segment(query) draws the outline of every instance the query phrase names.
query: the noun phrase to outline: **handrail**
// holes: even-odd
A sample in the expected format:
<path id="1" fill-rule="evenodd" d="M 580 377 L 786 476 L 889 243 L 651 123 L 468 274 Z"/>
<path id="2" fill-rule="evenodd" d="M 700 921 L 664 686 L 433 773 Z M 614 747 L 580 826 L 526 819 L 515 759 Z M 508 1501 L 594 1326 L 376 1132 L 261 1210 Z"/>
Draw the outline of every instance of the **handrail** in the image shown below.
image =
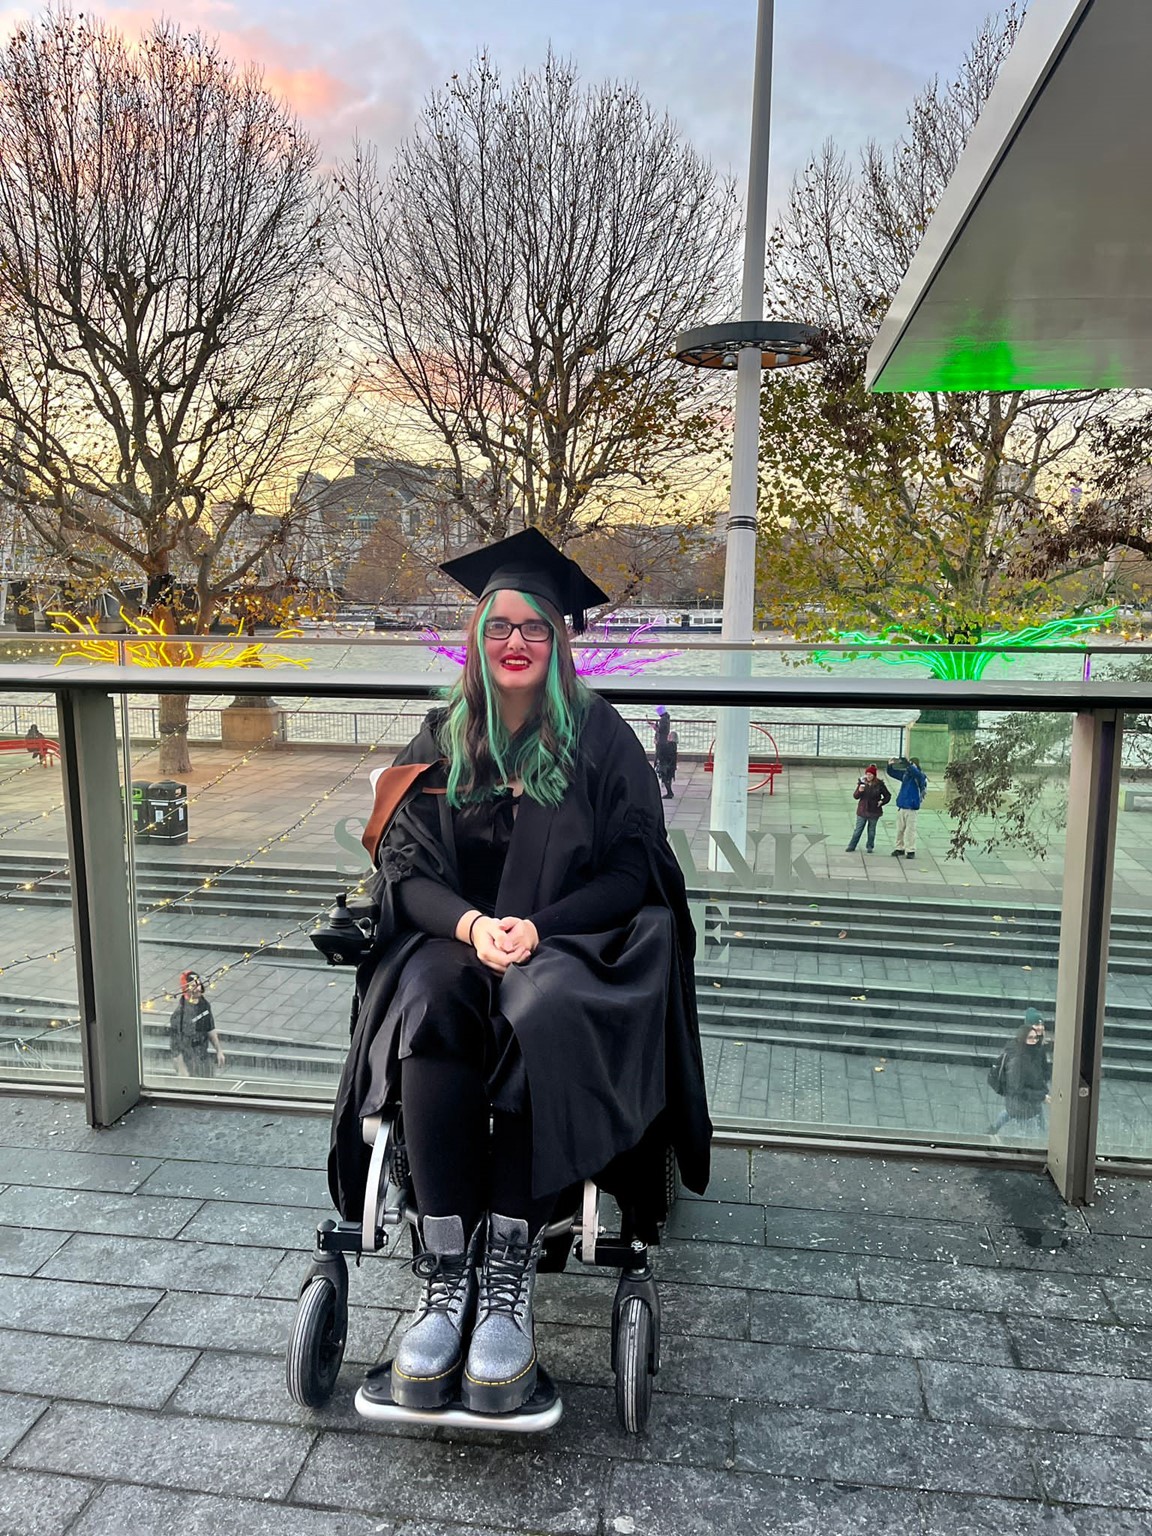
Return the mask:
<path id="1" fill-rule="evenodd" d="M 797 707 L 806 704 L 860 709 L 901 706 L 1075 713 L 1087 709 L 1114 709 L 1130 712 L 1152 707 L 1152 678 L 1139 680 L 1043 681 L 1004 682 L 813 675 L 777 677 L 678 676 L 663 673 L 659 676 L 590 678 L 589 686 L 616 704 Z M 0 664 L 0 689 L 14 692 L 209 696 L 221 694 L 394 699 L 440 699 L 452 678 L 427 673 L 372 678 L 324 669 L 262 670 L 248 667 L 155 669 L 101 664 L 66 666 Z"/>

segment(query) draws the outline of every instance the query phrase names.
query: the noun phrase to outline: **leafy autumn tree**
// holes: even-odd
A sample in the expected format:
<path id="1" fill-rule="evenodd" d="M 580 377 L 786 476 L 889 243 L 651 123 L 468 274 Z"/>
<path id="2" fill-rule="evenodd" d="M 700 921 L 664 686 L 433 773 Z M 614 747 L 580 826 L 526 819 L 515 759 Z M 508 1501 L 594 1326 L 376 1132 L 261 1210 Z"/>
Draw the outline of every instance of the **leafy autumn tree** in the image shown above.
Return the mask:
<path id="1" fill-rule="evenodd" d="M 283 480 L 314 451 L 325 319 L 320 287 L 324 211 L 316 177 L 317 149 L 253 70 L 237 71 L 208 41 L 161 22 L 134 44 L 90 18 L 60 11 L 16 28 L 0 54 L 0 251 L 0 484 L 16 502 L 52 565 L 96 588 L 138 586 L 153 617 L 206 632 L 221 603 L 253 605 L 270 587 L 282 597 L 294 518 Z M 188 767 L 186 699 L 168 698 L 161 711 L 161 771 Z"/>
<path id="2" fill-rule="evenodd" d="M 507 84 L 484 55 L 431 98 L 386 175 L 366 146 L 342 170 L 343 274 L 350 327 L 365 360 L 362 386 L 427 434 L 429 459 L 444 466 L 468 522 L 484 540 L 501 537 L 526 521 L 558 543 L 661 513 L 702 476 L 706 454 L 719 442 L 710 381 L 670 360 L 670 343 L 679 330 L 723 313 L 732 276 L 735 232 L 731 191 L 633 88 L 616 83 L 584 88 L 572 67 L 550 55 L 541 69 Z"/>
<path id="3" fill-rule="evenodd" d="M 911 105 L 906 132 L 887 150 L 869 143 L 854 168 L 830 142 L 795 182 L 770 242 L 769 285 L 774 306 L 821 329 L 817 363 L 773 379 L 764 392 L 762 449 L 762 574 L 775 588 L 771 617 L 799 633 L 820 635 L 855 626 L 925 641 L 975 642 L 986 632 L 1052 614 L 1052 578 L 1079 563 L 1061 558 L 1045 540 L 1069 507 L 1070 476 L 1085 469 L 1099 434 L 1118 408 L 1115 394 L 1091 391 L 873 395 L 863 387 L 866 351 L 910 262 L 1021 23 L 1012 5 L 997 19 L 985 23 L 951 83 L 929 85 Z M 1050 558 L 1025 562 L 1018 555 L 1048 547 Z"/>

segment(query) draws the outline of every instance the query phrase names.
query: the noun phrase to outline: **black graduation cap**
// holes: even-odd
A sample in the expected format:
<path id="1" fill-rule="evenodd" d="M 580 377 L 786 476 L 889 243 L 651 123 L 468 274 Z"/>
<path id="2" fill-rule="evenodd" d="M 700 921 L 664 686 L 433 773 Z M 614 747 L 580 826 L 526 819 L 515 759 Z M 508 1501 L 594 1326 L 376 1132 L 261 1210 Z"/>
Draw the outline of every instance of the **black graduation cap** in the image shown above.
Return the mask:
<path id="1" fill-rule="evenodd" d="M 578 634 L 586 628 L 586 610 L 611 601 L 607 594 L 585 574 L 577 563 L 563 554 L 538 530 L 531 528 L 482 549 L 442 564 L 439 569 L 477 598 L 482 599 L 499 590 L 520 591 L 545 600 L 563 615 L 570 616 L 573 630 Z"/>

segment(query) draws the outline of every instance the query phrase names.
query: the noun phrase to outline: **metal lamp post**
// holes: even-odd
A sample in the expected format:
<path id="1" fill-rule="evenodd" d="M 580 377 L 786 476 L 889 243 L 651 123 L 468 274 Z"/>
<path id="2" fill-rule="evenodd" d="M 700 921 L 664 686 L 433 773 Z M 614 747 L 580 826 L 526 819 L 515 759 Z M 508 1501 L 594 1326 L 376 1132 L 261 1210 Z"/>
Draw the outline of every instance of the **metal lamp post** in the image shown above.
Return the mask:
<path id="1" fill-rule="evenodd" d="M 758 462 L 761 370 L 808 363 L 813 332 L 809 327 L 764 318 L 764 288 L 769 162 L 773 16 L 774 0 L 759 0 L 740 318 L 738 322 L 692 330 L 676 338 L 677 360 L 699 366 L 735 369 L 737 376 L 732 467 L 726 553 L 722 631 L 723 642 L 747 644 L 753 635 L 756 553 Z M 717 725 L 711 823 L 714 830 L 728 832 L 741 856 L 746 850 L 747 821 L 748 709 L 726 708 Z M 746 676 L 751 670 L 751 653 L 746 650 L 726 653 L 725 674 Z M 713 865 L 722 869 L 728 862 L 714 849 Z"/>

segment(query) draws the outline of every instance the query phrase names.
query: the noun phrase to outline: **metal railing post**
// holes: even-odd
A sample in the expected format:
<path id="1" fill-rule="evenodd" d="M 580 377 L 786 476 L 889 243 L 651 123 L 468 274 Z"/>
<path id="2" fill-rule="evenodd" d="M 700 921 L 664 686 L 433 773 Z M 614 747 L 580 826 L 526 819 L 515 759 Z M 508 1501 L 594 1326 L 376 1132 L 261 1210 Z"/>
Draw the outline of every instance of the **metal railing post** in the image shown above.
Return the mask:
<path id="1" fill-rule="evenodd" d="M 136 966 L 122 817 L 111 813 L 120 796 L 114 702 L 110 695 L 61 689 L 57 703 L 65 798 L 87 1118 L 91 1126 L 110 1126 L 138 1101 L 141 1087 Z"/>
<path id="2" fill-rule="evenodd" d="M 1077 1206 L 1093 1201 L 1103 1031 L 1122 739 L 1122 716 L 1115 710 L 1080 711 L 1074 719 L 1068 791 L 1068 809 L 1058 966 L 1048 1167 L 1064 1199 Z"/>

